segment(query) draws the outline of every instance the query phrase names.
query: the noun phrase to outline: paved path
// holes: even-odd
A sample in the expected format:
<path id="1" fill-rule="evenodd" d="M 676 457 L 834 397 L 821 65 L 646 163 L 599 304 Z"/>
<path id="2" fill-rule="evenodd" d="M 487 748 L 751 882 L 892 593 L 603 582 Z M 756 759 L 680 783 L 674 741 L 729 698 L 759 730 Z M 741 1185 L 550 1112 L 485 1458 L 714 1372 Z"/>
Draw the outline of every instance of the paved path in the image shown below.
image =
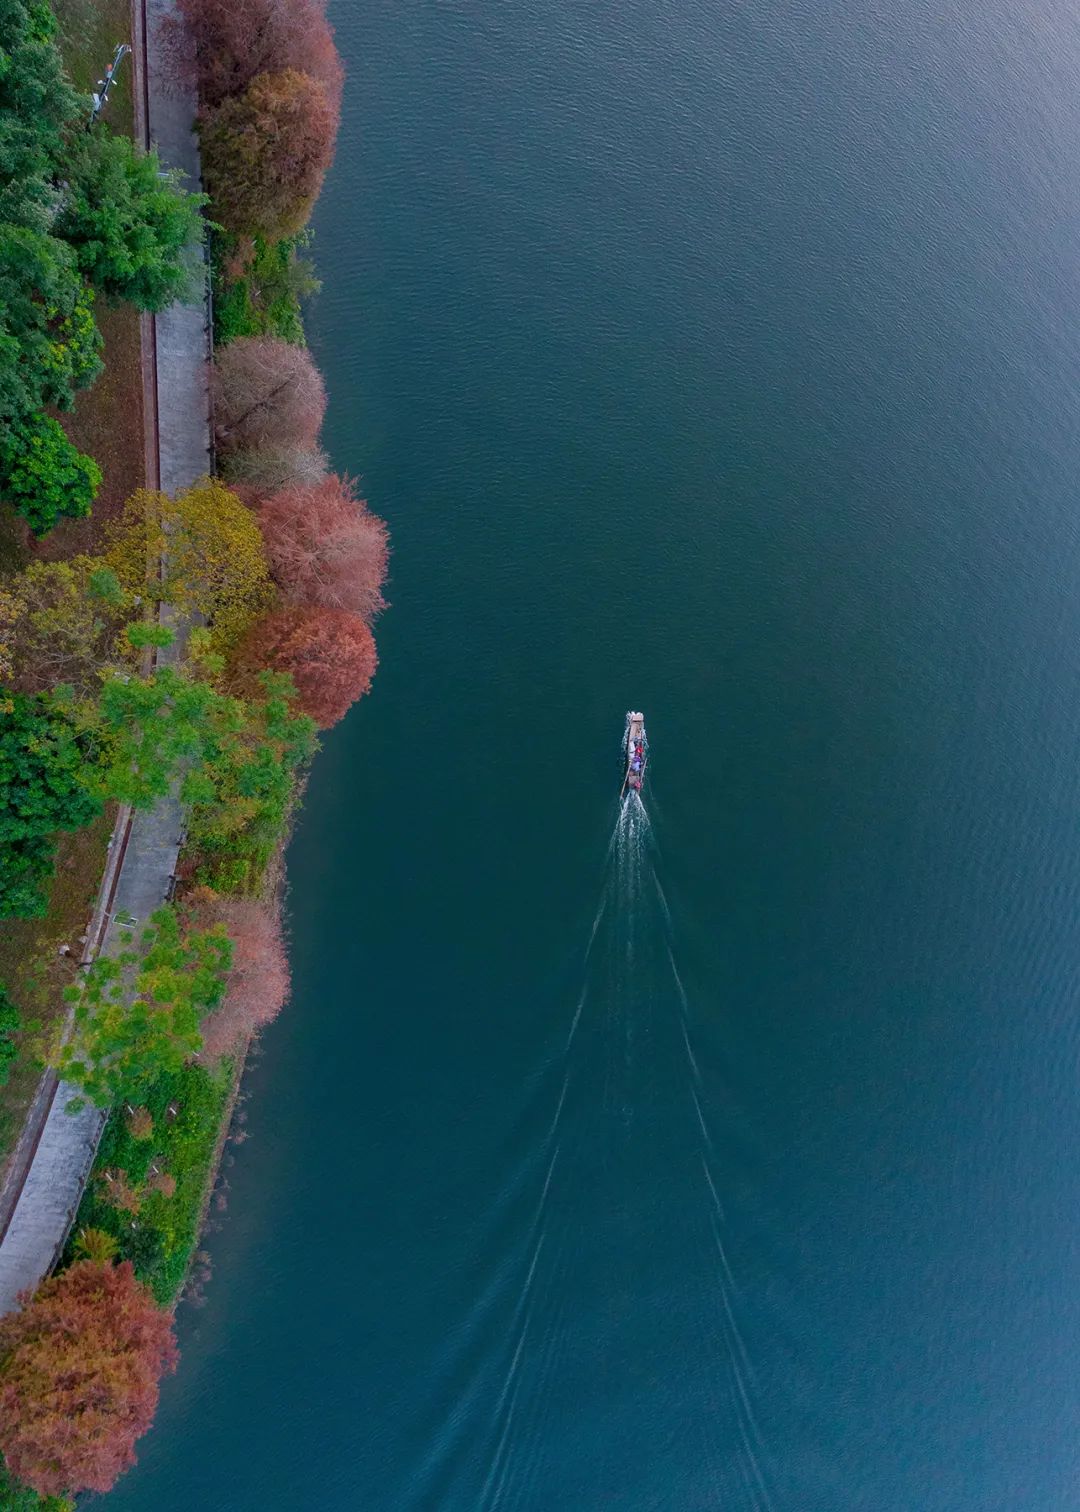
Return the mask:
<path id="1" fill-rule="evenodd" d="M 12 1310 L 21 1291 L 37 1286 L 58 1259 L 87 1181 L 106 1115 L 91 1106 L 72 1116 L 65 1108 L 78 1094 L 76 1087 L 45 1077 L 24 1130 L 22 1157 L 13 1162 L 12 1179 L 22 1184 L 0 1246 L 0 1314 Z M 156 388 L 157 438 L 156 469 L 162 488 L 173 494 L 211 469 L 208 374 L 210 343 L 206 305 L 176 306 L 147 323 Z M 123 927 L 116 918 L 144 920 L 168 897 L 182 835 L 183 813 L 175 792 L 148 812 L 135 814 L 129 827 L 118 822 L 113 845 L 120 862 L 105 877 L 90 938 L 108 955 L 118 949 Z M 150 57 L 157 23 L 172 8 L 168 0 L 145 0 L 145 15 L 136 15 L 134 63 L 143 97 L 140 124 L 146 121 L 164 164 L 184 170 L 195 188 L 200 180 L 197 147 L 191 128 L 196 105 L 192 94 L 167 83 Z M 166 605 L 161 618 L 178 630 L 178 641 L 158 654 L 159 663 L 177 660 L 184 630 Z M 139 46 L 145 34 L 149 48 Z"/>

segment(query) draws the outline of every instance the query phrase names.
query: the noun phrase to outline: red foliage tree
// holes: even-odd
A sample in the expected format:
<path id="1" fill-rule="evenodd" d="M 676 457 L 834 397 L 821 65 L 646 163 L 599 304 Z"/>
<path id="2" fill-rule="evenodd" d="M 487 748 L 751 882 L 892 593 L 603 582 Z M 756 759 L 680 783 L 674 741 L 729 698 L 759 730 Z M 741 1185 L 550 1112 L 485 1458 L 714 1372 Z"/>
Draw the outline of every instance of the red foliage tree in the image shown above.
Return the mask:
<path id="1" fill-rule="evenodd" d="M 315 444 L 326 408 L 326 396 L 322 379 L 307 350 L 274 337 L 239 338 L 218 351 L 212 375 L 215 426 L 218 448 L 224 452 L 264 446 L 311 448 Z"/>
<path id="2" fill-rule="evenodd" d="M 356 498 L 352 481 L 332 474 L 314 486 L 292 485 L 257 503 L 257 512 L 272 573 L 287 599 L 352 611 L 368 622 L 385 606 L 381 590 L 387 571 L 388 539 L 385 523 Z"/>
<path id="3" fill-rule="evenodd" d="M 233 943 L 233 957 L 222 1004 L 202 1023 L 203 1055 L 213 1060 L 236 1049 L 238 1045 L 276 1017 L 289 994 L 290 974 L 278 910 L 258 899 L 217 895 L 201 888 L 193 895 L 192 908 L 199 929 L 223 923 Z"/>
<path id="4" fill-rule="evenodd" d="M 177 0 L 177 14 L 162 23 L 162 34 L 169 52 L 186 77 L 194 77 L 204 107 L 214 107 L 227 98 L 242 93 L 257 75 L 293 68 L 319 81 L 336 106 L 342 94 L 343 70 L 326 15 L 324 0 Z"/>
<path id="5" fill-rule="evenodd" d="M 291 68 L 282 72 L 258 74 L 243 94 L 226 100 L 201 118 L 200 137 L 205 184 L 213 202 L 214 218 L 236 234 L 260 234 L 272 240 L 297 232 L 306 223 L 332 159 L 340 115 L 321 82 Z"/>
<path id="6" fill-rule="evenodd" d="M 136 1280 L 130 1261 L 117 1266 L 85 1260 L 44 1283 L 22 1311 L 0 1319 L 0 1446 L 11 1472 L 44 1496 L 84 1490 L 108 1491 L 121 1473 L 135 1463 L 134 1441 L 149 1429 L 157 1406 L 159 1376 L 175 1367 L 177 1355 L 169 1315 L 156 1307 L 148 1290 Z"/>
<path id="7" fill-rule="evenodd" d="M 243 692 L 253 685 L 259 671 L 266 668 L 291 675 L 296 687 L 299 707 L 325 729 L 335 724 L 344 716 L 351 704 L 368 691 L 378 661 L 371 631 L 359 616 L 344 610 L 309 605 L 289 607 L 270 614 L 251 627 L 240 647 L 235 665 L 238 688 Z"/>

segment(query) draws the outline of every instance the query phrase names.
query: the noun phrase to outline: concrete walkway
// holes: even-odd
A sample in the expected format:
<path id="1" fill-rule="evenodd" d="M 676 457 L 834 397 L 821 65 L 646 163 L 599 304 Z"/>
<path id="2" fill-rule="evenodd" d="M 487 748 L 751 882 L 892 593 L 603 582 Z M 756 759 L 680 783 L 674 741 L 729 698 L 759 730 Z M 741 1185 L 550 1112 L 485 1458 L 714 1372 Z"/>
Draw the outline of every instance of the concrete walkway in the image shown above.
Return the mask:
<path id="1" fill-rule="evenodd" d="M 32 1108 L 24 1138 L 34 1154 L 13 1166 L 12 1179 L 23 1182 L 0 1246 L 0 1314 L 13 1310 L 22 1291 L 35 1288 L 58 1260 L 86 1184 L 107 1115 L 91 1106 L 73 1115 L 64 1111 L 79 1089 L 47 1077 Z M 207 473 L 211 463 L 208 376 L 210 336 L 206 302 L 193 306 L 175 306 L 147 323 L 154 357 L 152 375 L 156 383 L 157 467 L 161 488 L 173 494 Z M 117 952 L 124 927 L 116 918 L 144 920 L 168 898 L 182 836 L 183 812 L 175 792 L 147 812 L 133 815 L 115 878 L 107 874 L 98 903 L 109 915 L 100 932 L 102 952 Z M 165 81 L 153 57 L 156 27 L 172 5 L 166 0 L 145 0 L 144 14 L 136 17 L 136 44 L 146 37 L 147 47 L 135 46 L 137 89 L 142 90 L 150 135 L 165 165 L 183 169 L 194 188 L 200 184 L 197 145 L 191 129 L 195 113 L 194 94 Z M 177 660 L 184 629 L 166 605 L 161 618 L 177 630 L 177 642 L 157 654 L 159 664 Z"/>

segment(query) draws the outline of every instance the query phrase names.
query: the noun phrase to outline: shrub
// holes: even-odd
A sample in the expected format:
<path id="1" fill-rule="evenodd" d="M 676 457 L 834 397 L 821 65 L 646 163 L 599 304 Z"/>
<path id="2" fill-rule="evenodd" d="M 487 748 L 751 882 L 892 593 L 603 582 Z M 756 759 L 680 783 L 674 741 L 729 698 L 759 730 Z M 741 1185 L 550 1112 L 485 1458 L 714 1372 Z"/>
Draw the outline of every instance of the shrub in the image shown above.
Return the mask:
<path id="1" fill-rule="evenodd" d="M 86 1259 L 44 1283 L 22 1310 L 0 1319 L 0 1443 L 10 1470 L 44 1496 L 84 1490 L 107 1491 L 135 1460 L 134 1443 L 150 1426 L 156 1409 L 160 1374 L 176 1367 L 176 1348 L 168 1315 L 158 1310 L 128 1263 L 100 1265 Z"/>
<path id="2" fill-rule="evenodd" d="M 239 648 L 234 672 L 240 687 L 249 686 L 264 666 L 290 676 L 296 688 L 299 707 L 324 729 L 336 724 L 358 698 L 368 691 L 378 661 L 371 631 L 360 617 L 347 611 L 312 605 L 291 607 L 275 612 L 253 625 Z"/>
<path id="3" fill-rule="evenodd" d="M 62 516 L 82 517 L 88 514 L 101 482 L 102 473 L 94 460 L 78 451 L 55 419 L 40 414 L 11 426 L 8 439 L 0 444 L 0 493 L 28 522 L 35 535 L 40 536 L 48 532 Z"/>
<path id="4" fill-rule="evenodd" d="M 264 447 L 310 450 L 315 446 L 325 412 L 326 396 L 322 378 L 307 350 L 273 338 L 249 338 L 234 341 L 217 354 L 212 377 L 217 444 L 222 453 Z"/>
<path id="5" fill-rule="evenodd" d="M 349 610 L 369 622 L 384 605 L 381 589 L 387 570 L 388 548 L 386 525 L 356 497 L 352 481 L 332 474 L 314 486 L 288 486 L 260 503 L 258 515 L 272 574 L 288 600 Z"/>
<path id="6" fill-rule="evenodd" d="M 291 68 L 279 73 L 257 75 L 243 95 L 228 99 L 204 116 L 200 128 L 204 178 L 212 200 L 215 218 L 228 230 L 238 234 L 261 235 L 273 240 L 299 231 L 307 221 L 332 159 L 339 117 L 322 83 Z"/>
<path id="7" fill-rule="evenodd" d="M 66 189 L 53 230 L 74 248 L 79 267 L 96 288 L 111 298 L 130 301 L 144 311 L 160 311 L 178 299 L 194 299 L 200 292 L 194 276 L 194 261 L 205 230 L 200 211 L 206 196 L 185 193 L 176 173 L 163 173 L 156 152 L 145 152 L 128 137 L 112 135 L 105 127 L 75 135 L 65 159 Z"/>
<path id="8" fill-rule="evenodd" d="M 100 803 L 87 790 L 82 776 L 88 747 L 64 712 L 42 699 L 15 694 L 0 697 L 0 917 L 38 917 L 46 911 L 45 883 L 52 874 L 56 830 L 76 829 L 90 822 L 100 811 Z"/>

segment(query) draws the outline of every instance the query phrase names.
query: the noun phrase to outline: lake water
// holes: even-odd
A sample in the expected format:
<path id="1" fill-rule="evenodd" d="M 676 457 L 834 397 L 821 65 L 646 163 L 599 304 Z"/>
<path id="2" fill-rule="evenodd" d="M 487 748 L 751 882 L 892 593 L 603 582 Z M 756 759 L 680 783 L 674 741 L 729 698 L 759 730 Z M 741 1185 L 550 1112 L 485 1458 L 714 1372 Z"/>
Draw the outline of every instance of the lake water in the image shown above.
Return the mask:
<path id="1" fill-rule="evenodd" d="M 362 1512 L 1068 1512 L 1080 1506 L 1080 749 L 1080 18 L 1072 4 L 771 0 L 343 0 L 332 8 L 350 75 L 341 147 L 316 220 L 323 291 L 309 325 L 332 395 L 327 444 L 393 527 L 393 573 L 375 693 L 326 739 L 289 857 L 294 998 L 248 1075 L 248 1141 L 237 1149 L 205 1307 L 180 1311 L 182 1365 L 113 1511 Z M 643 810 L 618 810 L 619 744 L 628 707 L 645 709 L 653 753 Z"/>

